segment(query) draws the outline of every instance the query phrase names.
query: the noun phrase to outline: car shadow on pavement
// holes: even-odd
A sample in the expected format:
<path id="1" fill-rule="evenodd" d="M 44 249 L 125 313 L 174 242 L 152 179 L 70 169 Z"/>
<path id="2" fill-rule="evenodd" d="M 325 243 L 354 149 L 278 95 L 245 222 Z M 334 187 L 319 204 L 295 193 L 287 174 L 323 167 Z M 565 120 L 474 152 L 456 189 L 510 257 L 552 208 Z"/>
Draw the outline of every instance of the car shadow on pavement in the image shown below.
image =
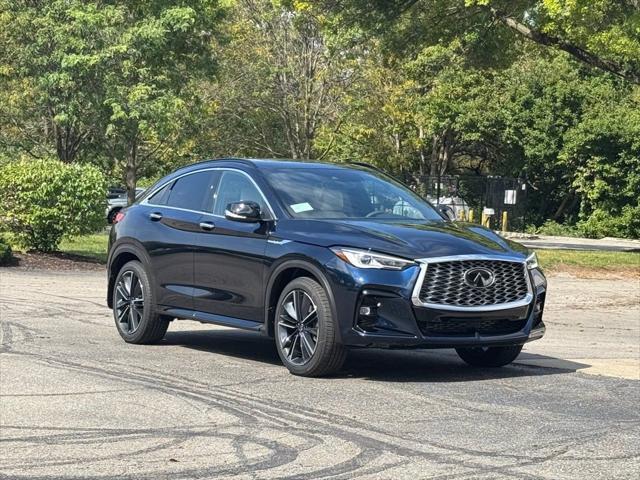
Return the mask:
<path id="1" fill-rule="evenodd" d="M 176 345 L 196 350 L 234 357 L 275 365 L 281 364 L 275 345 L 272 339 L 267 338 L 257 333 L 231 329 L 214 329 L 210 330 L 184 331 L 173 332 L 169 329 L 164 339 L 159 345 Z"/>
<path id="2" fill-rule="evenodd" d="M 425 349 L 396 350 L 380 349 L 354 349 L 349 352 L 345 366 L 334 378 L 357 378 L 377 381 L 396 382 L 462 382 L 571 373 L 589 366 L 584 364 L 541 355 L 530 354 L 523 352 L 514 364 L 499 368 L 482 368 L 467 366 L 452 349 L 429 350 Z M 176 346 L 274 365 L 282 365 L 273 340 L 252 332 L 216 329 L 209 331 L 205 330 L 168 332 L 160 345 Z"/>

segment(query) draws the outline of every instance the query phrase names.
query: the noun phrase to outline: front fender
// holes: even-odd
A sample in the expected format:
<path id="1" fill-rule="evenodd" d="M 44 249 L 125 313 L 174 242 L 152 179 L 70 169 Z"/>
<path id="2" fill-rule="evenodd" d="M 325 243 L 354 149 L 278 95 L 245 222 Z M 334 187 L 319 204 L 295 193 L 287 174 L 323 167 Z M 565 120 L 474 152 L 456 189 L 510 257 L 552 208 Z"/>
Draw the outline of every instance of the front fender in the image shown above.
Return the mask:
<path id="1" fill-rule="evenodd" d="M 321 247 L 316 247 L 306 246 L 304 247 L 320 250 L 320 255 L 312 257 L 303 253 L 290 251 L 279 257 L 271 264 L 266 276 L 264 323 L 263 333 L 273 335 L 273 321 L 275 305 L 279 296 L 279 292 L 273 289 L 281 290 L 285 285 L 281 284 L 282 276 L 285 272 L 296 269 L 306 271 L 316 279 L 326 291 L 329 301 L 333 318 L 337 318 L 337 311 L 334 293 L 333 289 L 323 265 L 321 262 L 325 256 L 330 257 L 324 251 L 332 256 L 331 252 Z M 337 328 L 338 341 L 341 341 L 340 328 Z"/>

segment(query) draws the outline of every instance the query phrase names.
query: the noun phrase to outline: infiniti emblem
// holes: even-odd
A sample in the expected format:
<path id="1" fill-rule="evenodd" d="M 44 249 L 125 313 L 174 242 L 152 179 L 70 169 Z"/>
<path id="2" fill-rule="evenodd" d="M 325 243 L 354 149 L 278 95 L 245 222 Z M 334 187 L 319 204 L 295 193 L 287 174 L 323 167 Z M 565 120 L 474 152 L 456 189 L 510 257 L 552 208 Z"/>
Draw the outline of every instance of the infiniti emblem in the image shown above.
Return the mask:
<path id="1" fill-rule="evenodd" d="M 473 268 L 466 271 L 464 275 L 464 280 L 466 284 L 472 287 L 488 287 L 493 284 L 495 280 L 495 276 L 490 270 L 483 268 Z"/>

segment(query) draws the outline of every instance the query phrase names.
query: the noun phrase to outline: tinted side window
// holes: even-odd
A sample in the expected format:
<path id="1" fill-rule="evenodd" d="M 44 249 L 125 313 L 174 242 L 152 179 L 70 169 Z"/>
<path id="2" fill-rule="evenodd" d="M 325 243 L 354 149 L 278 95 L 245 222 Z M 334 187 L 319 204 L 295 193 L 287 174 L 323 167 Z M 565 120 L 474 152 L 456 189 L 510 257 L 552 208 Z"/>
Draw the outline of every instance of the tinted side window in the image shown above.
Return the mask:
<path id="1" fill-rule="evenodd" d="M 268 212 L 267 208 L 260 192 L 246 175 L 235 171 L 225 171 L 222 175 L 217 192 L 214 210 L 214 214 L 224 216 L 225 209 L 229 203 L 244 201 L 252 201 L 259 204 L 262 212 Z"/>
<path id="2" fill-rule="evenodd" d="M 207 203 L 207 198 L 211 195 L 210 188 L 211 171 L 204 171 L 187 175 L 178 179 L 173 185 L 168 196 L 166 204 L 173 207 L 199 211 L 204 211 Z"/>
<path id="3" fill-rule="evenodd" d="M 172 183 L 171 181 L 170 183 L 166 185 L 150 197 L 147 201 L 149 204 L 158 205 L 165 205 Z"/>

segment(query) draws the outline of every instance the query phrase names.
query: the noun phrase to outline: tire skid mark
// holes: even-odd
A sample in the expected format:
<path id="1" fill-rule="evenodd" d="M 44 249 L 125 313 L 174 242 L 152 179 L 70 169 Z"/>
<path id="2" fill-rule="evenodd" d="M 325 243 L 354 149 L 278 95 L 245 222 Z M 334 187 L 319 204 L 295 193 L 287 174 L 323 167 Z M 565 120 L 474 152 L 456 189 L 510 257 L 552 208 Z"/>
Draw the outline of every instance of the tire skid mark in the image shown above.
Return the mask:
<path id="1" fill-rule="evenodd" d="M 23 317 L 31 314 L 36 313 L 40 316 L 45 316 L 53 318 L 64 317 L 65 321 L 69 320 L 84 324 L 105 327 L 111 327 L 111 323 L 90 321 L 85 318 L 90 317 L 101 316 L 95 311 L 80 310 L 72 308 L 67 305 L 49 302 L 41 306 L 31 306 L 25 303 L 27 301 L 17 301 L 13 299 L 8 299 L 0 297 L 0 304 L 4 304 L 12 315 L 16 317 Z M 111 316 L 107 313 L 100 315 L 106 318 Z"/>
<path id="2" fill-rule="evenodd" d="M 54 294 L 36 290 L 31 290 L 30 293 L 51 297 L 57 298 L 73 302 L 78 302 L 87 303 L 101 308 L 102 309 L 108 308 L 106 302 L 106 301 L 101 303 L 83 298 L 66 296 Z"/>
<path id="3" fill-rule="evenodd" d="M 58 360 L 40 358 L 39 360 L 49 365 L 79 370 L 92 373 L 101 377 L 112 379 L 115 373 L 97 368 L 88 368 L 79 364 Z M 218 402 L 208 399 L 209 403 L 213 403 L 219 408 L 227 413 L 240 417 L 239 420 L 244 427 L 249 423 L 257 423 L 257 418 L 253 418 L 243 410 L 227 405 L 227 402 Z M 285 445 L 280 444 L 282 448 L 274 451 L 274 458 L 291 457 L 287 452 L 290 448 Z M 169 391 L 163 387 L 158 387 L 152 383 L 145 386 L 153 389 L 160 390 L 173 396 L 182 396 L 181 392 Z M 249 434 L 241 437 L 245 443 L 259 443 L 255 436 Z M 242 465 L 235 473 L 241 473 L 244 468 L 254 469 L 259 469 L 264 462 L 254 465 Z M 201 397 L 186 393 L 187 396 L 195 400 L 206 400 Z M 221 433 L 217 432 L 212 435 L 217 438 L 221 437 Z M 217 470 L 215 472 L 207 471 L 210 473 L 223 474 L 223 471 Z M 290 450 L 296 454 L 291 460 L 292 462 L 297 456 L 297 450 Z M 308 438 L 309 431 L 301 432 Z M 135 383 L 140 383 L 143 379 L 137 378 Z M 270 440 L 262 440 L 271 444 L 276 444 Z M 118 376 L 119 381 L 128 381 Z M 190 477 L 193 471 L 190 471 L 187 477 Z M 272 462 L 271 469 L 274 465 L 279 466 Z M 274 418 L 267 418 L 273 422 Z M 71 463 L 78 463 L 74 459 Z M 32 356 L 41 357 L 40 355 L 30 355 Z M 154 379 L 146 378 L 147 381 Z M 129 456 L 128 452 L 125 456 Z M 140 478 L 136 474 L 136 478 Z M 291 433 L 291 430 L 286 433 Z M 301 437 L 304 441 L 304 437 Z"/>
<path id="4" fill-rule="evenodd" d="M 356 475 L 377 474 L 421 457 L 441 464 L 466 468 L 468 472 L 452 473 L 435 478 L 473 478 L 479 474 L 502 475 L 523 478 L 543 478 L 524 474 L 514 469 L 559 459 L 580 460 L 584 458 L 565 455 L 571 445 L 577 445 L 586 439 L 595 438 L 610 431 L 620 432 L 615 426 L 568 442 L 560 441 L 556 444 L 547 444 L 545 450 L 554 449 L 549 454 L 533 458 L 529 455 L 506 454 L 454 447 L 404 435 L 397 435 L 355 420 L 310 407 L 251 396 L 234 389 L 234 385 L 221 387 L 184 376 L 170 375 L 136 366 L 141 371 L 132 373 L 121 369 L 125 365 L 109 364 L 112 369 L 91 366 L 26 352 L 11 352 L 33 357 L 54 367 L 71 369 L 113 380 L 135 384 L 159 391 L 171 397 L 184 399 L 220 409 L 238 419 L 234 427 L 242 426 L 247 432 L 241 435 L 229 434 L 233 445 L 241 446 L 256 442 L 256 433 L 261 428 L 278 430 L 287 435 L 296 435 L 296 439 L 313 439 L 312 444 L 296 445 L 290 463 L 304 449 L 327 443 L 323 435 L 349 441 L 360 449 L 353 457 L 340 463 L 291 478 L 319 478 L 329 476 L 340 478 L 351 478 Z M 35 308 L 29 310 L 41 314 L 44 309 L 56 317 L 67 314 L 69 319 L 89 325 L 111 326 L 103 322 L 93 322 L 74 317 L 79 316 L 97 317 L 96 311 L 75 310 L 65 305 L 53 301 L 51 309 Z M 240 461 L 226 473 L 220 468 L 185 469 L 176 474 L 179 478 L 248 474 L 249 466 Z M 394 461 L 380 467 L 367 468 L 366 463 L 387 452 L 404 457 L 399 461 Z M 484 463 L 476 464 L 459 458 L 460 454 L 476 457 L 481 461 L 490 458 L 501 460 L 518 460 L 515 464 L 497 466 Z M 8 326 L 9 348 L 20 343 L 23 336 L 20 324 L 13 323 Z M 271 452 L 260 461 L 265 467 L 257 471 L 266 470 L 287 464 L 277 462 L 269 464 L 278 453 Z M 11 313 L 16 319 L 25 316 L 25 303 L 12 302 Z M 157 479 L 157 473 L 129 474 L 125 473 L 124 478 Z M 104 443 L 106 439 L 97 432 L 96 436 L 84 438 L 87 442 Z M 166 430 L 161 430 L 145 438 L 166 439 Z M 191 427 L 181 434 L 188 439 L 198 434 Z M 398 447 L 399 442 L 422 443 L 416 447 Z M 5 343 L 5 322 L 0 322 L 2 329 L 1 353 Z M 425 452 L 420 447 L 424 445 L 444 452 Z M 76 436 L 68 434 L 69 442 L 83 443 Z M 206 437 L 221 438 L 221 432 L 215 430 Z M 113 434 L 110 443 L 120 442 L 123 438 Z M 67 478 L 47 476 L 36 477 L 30 475 L 22 478 Z M 285 450 L 289 447 L 277 441 L 273 443 Z M 308 422 L 310 427 L 300 428 L 296 426 Z M 202 428 L 216 429 L 216 425 L 206 425 Z M 112 476 L 98 476 L 93 478 L 112 478 Z M 103 304 L 86 301 L 104 308 Z M 607 457 L 603 460 L 610 460 L 615 457 Z M 77 302 L 83 299 L 69 299 Z M 631 455 L 623 458 L 637 458 Z M 128 375 L 134 378 L 129 382 Z M 148 448 L 163 449 L 156 446 Z"/>
<path id="5" fill-rule="evenodd" d="M 500 454 L 492 454 L 489 452 L 485 452 L 471 451 L 463 449 L 456 448 L 452 450 L 454 450 L 456 454 L 462 453 L 472 455 L 483 457 L 492 457 L 490 456 L 516 458 L 525 461 L 525 464 L 530 464 L 531 460 L 532 462 L 537 463 L 548 461 L 548 458 L 553 458 L 548 456 L 541 457 L 537 457 L 532 460 L 529 455 L 525 456 L 511 456 Z M 159 375 L 148 376 L 139 376 L 137 377 L 143 379 L 150 380 L 157 384 Z M 178 387 L 175 382 L 169 383 L 163 380 L 162 384 L 163 383 L 171 389 L 173 390 Z M 256 410 L 255 399 L 251 399 L 254 401 L 248 405 L 248 410 L 253 412 L 255 413 Z M 203 392 L 195 391 L 195 395 L 210 395 L 210 391 Z M 435 447 L 443 448 L 451 450 L 453 449 L 446 445 L 443 447 L 439 444 L 436 444 Z M 190 390 L 185 386 L 181 386 L 180 389 L 183 393 Z M 79 364 L 73 365 L 82 369 L 92 368 L 91 367 L 83 366 Z M 305 408 L 298 405 L 293 405 L 294 409 L 303 409 Z M 291 408 L 287 408 L 283 411 L 290 415 Z M 460 463 L 459 458 L 456 458 L 455 464 L 459 465 Z M 399 450 L 394 446 L 392 451 L 396 452 Z M 350 419 L 344 419 L 351 423 L 355 423 Z M 362 428 L 362 425 L 357 423 L 357 428 Z M 345 438 L 345 435 L 336 435 L 341 438 Z M 295 423 L 299 420 L 294 417 L 293 422 Z M 562 454 L 565 450 L 563 449 L 557 454 Z M 268 415 L 267 418 L 272 419 L 274 418 L 270 415 Z M 282 413 L 278 413 L 278 417 L 282 417 Z M 118 377 L 119 380 L 124 380 L 122 377 Z M 419 455 L 425 452 L 418 452 L 418 456 Z M 309 433 L 309 430 L 305 430 L 304 432 Z M 290 433 L 291 428 L 287 429 Z M 237 397 L 236 400 L 236 407 L 237 405 Z M 386 434 L 386 431 L 381 433 Z M 472 468 L 476 465 L 469 467 Z M 104 371 L 103 369 L 98 371 Z M 130 372 L 126 373 L 130 375 Z M 114 375 L 111 372 L 110 375 Z M 598 435 L 602 435 L 599 432 Z M 501 473 L 507 473 L 506 471 Z M 335 419 L 335 416 L 332 417 Z M 411 455 L 411 452 L 408 453 Z"/>
<path id="6" fill-rule="evenodd" d="M 311 417 L 306 417 L 307 426 L 302 431 L 305 435 L 313 432 L 326 434 L 347 440 L 363 449 L 373 450 L 378 456 L 380 452 L 387 451 L 393 454 L 410 458 L 423 458 L 441 464 L 462 467 L 481 472 L 488 469 L 509 476 L 523 476 L 520 472 L 516 473 L 509 470 L 520 466 L 543 463 L 554 456 L 563 453 L 564 449 L 546 456 L 533 458 L 527 456 L 526 461 L 502 466 L 494 466 L 467 460 L 460 459 L 460 453 L 459 449 L 446 446 L 443 448 L 438 445 L 430 445 L 428 441 L 422 443 L 442 451 L 433 453 L 387 441 L 377 439 L 341 426 L 329 424 Z M 120 376 L 121 372 L 115 372 L 102 368 L 89 366 L 63 360 L 54 360 L 50 358 L 40 360 L 53 366 L 57 364 L 61 367 L 89 372 L 104 378 L 115 378 L 120 381 L 146 384 L 150 388 L 162 391 L 173 396 L 187 395 L 195 400 L 214 403 L 218 408 L 222 408 L 244 417 L 243 421 L 257 423 L 257 418 L 249 413 L 258 411 L 265 406 L 254 401 L 248 405 L 246 401 L 236 398 L 226 398 L 217 391 L 215 393 L 198 391 L 180 386 L 178 390 L 175 384 L 168 384 L 164 381 L 158 382 L 158 378 L 127 372 L 128 379 Z M 291 413 L 288 409 L 281 409 L 276 413 L 279 418 L 286 417 L 291 424 L 287 428 L 287 433 L 291 432 L 299 421 L 300 417 Z M 534 476 L 524 478 L 542 478 Z M 476 456 L 485 457 L 482 453 Z"/>
<path id="7" fill-rule="evenodd" d="M 305 421 L 310 418 L 316 419 L 320 418 L 330 422 L 338 421 L 341 425 L 379 434 L 397 440 L 408 442 L 417 442 L 424 444 L 424 439 L 403 435 L 391 434 L 384 430 L 348 417 L 303 405 L 293 404 L 281 401 L 275 401 L 260 397 L 260 403 L 278 409 L 284 408 L 288 412 L 293 412 L 304 417 Z M 436 442 L 430 441 L 428 445 L 445 450 L 452 450 L 458 453 L 474 456 L 522 460 L 526 461 L 531 458 L 530 454 L 524 455 L 470 449 L 458 447 Z M 601 436 L 614 430 L 618 432 L 622 430 L 617 426 L 594 430 L 580 436 L 574 436 L 573 442 L 557 441 L 557 448 L 562 448 L 578 440 L 582 443 Z M 217 392 L 224 392 L 235 398 L 250 401 L 255 401 L 255 397 L 230 388 L 213 385 Z M 166 378 L 169 382 L 173 378 L 149 368 L 137 367 L 139 370 Z M 640 420 L 630 420 L 630 426 L 625 430 L 632 430 L 640 424 Z M 547 448 L 556 443 L 547 443 Z M 479 411 L 485 413 L 484 409 Z M 181 379 L 188 379 L 186 376 Z"/>
<path id="8" fill-rule="evenodd" d="M 13 348 L 17 336 L 21 344 L 28 344 L 33 342 L 34 336 L 40 332 L 32 328 L 13 322 L 2 320 L 0 323 L 0 332 L 2 333 L 0 345 L 0 353 L 16 353 Z"/>
<path id="9" fill-rule="evenodd" d="M 0 344 L 0 353 L 10 352 L 12 348 L 13 338 L 13 334 L 10 322 L 4 321 L 0 321 L 0 331 L 2 335 L 1 338 L 2 340 Z"/>

